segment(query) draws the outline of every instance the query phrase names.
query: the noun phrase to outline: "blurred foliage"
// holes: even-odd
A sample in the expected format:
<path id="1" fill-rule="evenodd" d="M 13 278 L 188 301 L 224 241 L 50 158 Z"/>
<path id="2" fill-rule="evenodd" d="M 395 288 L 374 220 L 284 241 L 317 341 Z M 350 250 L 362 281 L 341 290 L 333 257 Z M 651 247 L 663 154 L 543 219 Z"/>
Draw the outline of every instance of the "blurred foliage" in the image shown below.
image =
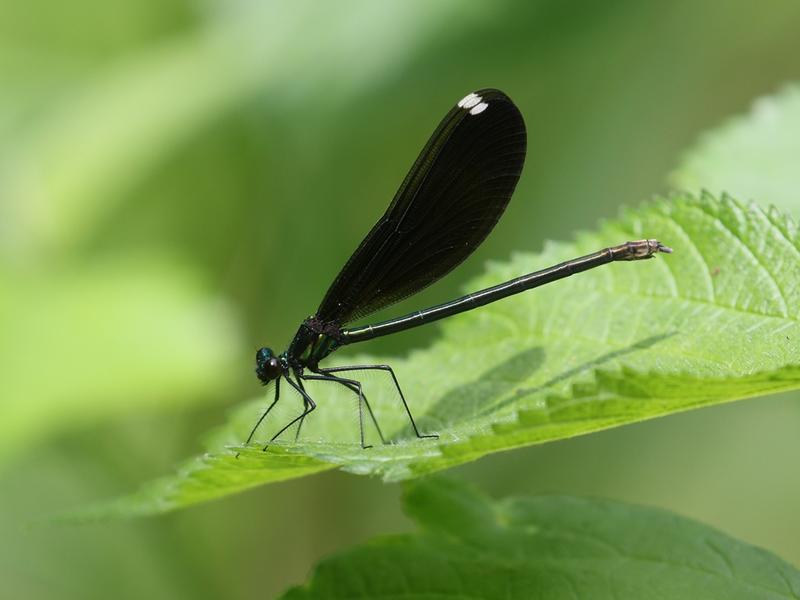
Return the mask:
<path id="1" fill-rule="evenodd" d="M 232 377 L 226 375 L 236 343 L 232 321 L 220 301 L 204 297 L 201 289 L 184 270 L 156 258 L 129 257 L 38 272 L 6 271 L 0 279 L 0 378 L 3 382 L 4 401 L 0 407 L 0 466 L 10 453 L 42 440 L 45 435 L 63 427 L 71 427 L 133 410 L 147 410 L 198 401 Z"/>
<path id="2" fill-rule="evenodd" d="M 522 274 L 629 239 L 653 236 L 674 245 L 675 254 L 640 263 L 610 265 L 467 314 L 444 324 L 444 335 L 432 347 L 393 363 L 422 430 L 440 432 L 439 441 L 415 439 L 392 386 L 364 385 L 381 429 L 400 442 L 382 446 L 368 418 L 364 418 L 372 448 L 366 452 L 358 444 L 357 396 L 337 386 L 307 384 L 321 408 L 307 417 L 299 443 L 289 442 L 281 453 L 276 442 L 267 453 L 261 452 L 263 441 L 248 448 L 238 447 L 264 407 L 263 399 L 239 410 L 228 426 L 213 436 L 206 455 L 199 457 L 174 477 L 148 486 L 140 496 L 107 507 L 114 513 L 133 514 L 161 512 L 271 482 L 321 471 L 327 463 L 358 474 L 377 474 L 390 481 L 422 475 L 509 448 L 556 440 L 691 408 L 800 387 L 796 342 L 800 334 L 800 270 L 784 267 L 797 263 L 800 247 L 797 225 L 774 210 L 767 212 L 729 200 L 675 196 L 626 213 L 620 221 L 606 223 L 598 234 L 583 234 L 575 244 L 552 244 L 541 256 L 519 255 L 509 264 L 494 264 L 470 289 L 482 289 Z M 270 414 L 256 440 L 267 440 L 301 411 L 302 399 L 285 384 L 280 402 Z M 355 364 L 383 364 L 382 357 L 358 356 Z M 291 441 L 295 427 L 283 436 Z"/>
<path id="3" fill-rule="evenodd" d="M 333 473 L 269 488 L 157 520 L 80 529 L 19 529 L 19 522 L 124 492 L 195 452 L 199 433 L 224 420 L 222 407 L 253 396 L 252 351 L 265 343 L 280 347 L 313 309 L 340 265 L 388 201 L 443 109 L 467 90 L 489 85 L 504 89 L 520 104 L 532 135 L 526 171 L 506 217 L 470 263 L 423 295 L 391 311 L 395 314 L 452 297 L 489 257 L 502 260 L 513 251 L 538 249 L 545 238 L 563 239 L 659 189 L 680 152 L 704 130 L 745 109 L 752 100 L 800 76 L 797 3 L 779 0 L 760 7 L 748 2 L 555 2 L 343 2 L 339 3 L 169 0 L 118 4 L 81 0 L 67 4 L 0 1 L 0 306 L 0 372 L 0 432 L 0 564 L 5 594 L 27 598 L 240 598 L 272 595 L 305 578 L 309 566 L 325 554 L 380 532 L 408 527 L 397 509 L 395 487 Z M 663 506 L 692 516 L 800 562 L 796 517 L 800 488 L 788 474 L 794 471 L 800 411 L 795 395 L 688 414 L 569 441 L 497 455 L 460 470 L 493 489 L 598 494 Z M 438 327 L 373 342 L 368 352 L 399 355 L 436 337 Z"/>
<path id="4" fill-rule="evenodd" d="M 741 197 L 775 205 L 800 217 L 800 191 L 797 186 L 799 179 L 797 158 L 800 153 L 800 85 L 795 84 L 772 96 L 757 99 L 748 115 L 738 117 L 727 124 L 708 133 L 686 156 L 671 178 L 674 185 L 686 189 L 706 189 L 716 193 L 724 190 Z"/>
<path id="5" fill-rule="evenodd" d="M 607 501 L 561 496 L 518 496 L 494 502 L 465 485 L 444 479 L 430 479 L 408 486 L 404 499 L 405 508 L 422 530 L 414 534 L 380 538 L 319 564 L 307 586 L 295 588 L 282 597 L 288 600 L 355 598 L 376 599 L 449 597 L 524 600 L 652 598 L 682 600 L 702 594 L 704 600 L 735 600 L 800 598 L 800 572 L 771 554 L 733 539 L 699 523 L 661 511 Z"/>

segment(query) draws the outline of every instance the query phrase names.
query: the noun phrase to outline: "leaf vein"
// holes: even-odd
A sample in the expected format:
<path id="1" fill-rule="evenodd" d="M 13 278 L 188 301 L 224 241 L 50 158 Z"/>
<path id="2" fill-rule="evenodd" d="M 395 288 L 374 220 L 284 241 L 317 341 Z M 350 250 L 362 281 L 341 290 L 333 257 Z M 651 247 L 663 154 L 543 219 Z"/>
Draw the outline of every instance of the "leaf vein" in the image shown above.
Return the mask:
<path id="1" fill-rule="evenodd" d="M 727 232 L 729 238 L 736 240 L 738 244 L 753 260 L 761 269 L 776 290 L 781 301 L 783 312 L 783 316 L 788 316 L 788 308 L 789 304 L 784 291 L 774 275 L 760 257 L 748 244 L 739 233 L 729 227 L 716 215 L 709 211 L 707 207 L 700 203 L 697 203 L 696 208 L 707 216 L 719 226 L 721 230 Z"/>

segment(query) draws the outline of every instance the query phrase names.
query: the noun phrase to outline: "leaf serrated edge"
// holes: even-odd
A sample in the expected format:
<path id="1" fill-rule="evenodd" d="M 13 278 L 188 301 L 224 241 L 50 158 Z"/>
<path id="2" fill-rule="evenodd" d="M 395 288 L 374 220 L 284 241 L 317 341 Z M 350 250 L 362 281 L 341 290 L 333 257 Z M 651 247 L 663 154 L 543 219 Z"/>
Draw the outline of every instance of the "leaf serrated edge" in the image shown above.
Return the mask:
<path id="1" fill-rule="evenodd" d="M 672 373 L 668 376 L 654 371 L 639 371 L 626 366 L 618 369 L 598 368 L 591 371 L 592 381 L 584 381 L 570 385 L 571 393 L 551 394 L 545 395 L 545 404 L 550 405 L 567 404 L 575 397 L 574 390 L 576 386 L 584 387 L 581 394 L 584 398 L 592 396 L 591 387 L 594 383 L 594 395 L 598 396 L 605 392 L 613 392 L 619 395 L 619 387 L 613 385 L 621 382 L 628 386 L 633 385 L 643 391 L 642 398 L 646 400 L 647 392 L 638 382 L 655 381 L 666 386 L 671 381 L 680 381 L 683 387 L 693 381 L 712 388 L 718 385 L 739 385 L 751 383 L 742 393 L 708 402 L 701 397 L 682 406 L 674 407 L 631 419 L 629 415 L 612 415 L 605 418 L 593 419 L 593 425 L 582 431 L 577 431 L 568 437 L 577 437 L 609 429 L 618 425 L 623 416 L 625 424 L 635 424 L 666 416 L 690 411 L 700 406 L 715 406 L 782 391 L 786 381 L 800 380 L 800 363 L 789 365 L 777 371 L 761 371 L 737 378 L 698 378 L 683 372 Z M 426 461 L 412 461 L 408 466 L 408 478 L 384 477 L 384 481 L 393 482 L 411 479 L 448 468 L 451 464 L 449 458 L 459 459 L 456 464 L 464 464 L 488 454 L 486 446 L 469 451 L 475 445 L 482 446 L 486 442 L 497 441 L 501 444 L 488 444 L 493 448 L 500 451 L 546 443 L 553 440 L 532 441 L 523 439 L 505 446 L 501 440 L 547 424 L 558 425 L 567 421 L 550 420 L 540 409 L 524 408 L 511 413 L 514 419 L 490 425 L 491 434 L 476 432 L 456 441 L 441 443 L 437 446 L 442 463 L 432 470 L 421 470 L 415 467 L 429 465 L 430 456 Z"/>

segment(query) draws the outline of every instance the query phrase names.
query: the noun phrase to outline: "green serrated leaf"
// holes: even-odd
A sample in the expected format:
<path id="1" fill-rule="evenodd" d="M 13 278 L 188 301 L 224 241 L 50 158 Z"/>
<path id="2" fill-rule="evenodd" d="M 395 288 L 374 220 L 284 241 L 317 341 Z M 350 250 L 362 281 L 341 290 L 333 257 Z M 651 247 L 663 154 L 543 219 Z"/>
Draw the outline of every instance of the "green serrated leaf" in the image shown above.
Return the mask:
<path id="1" fill-rule="evenodd" d="M 227 426 L 209 438 L 209 455 L 126 503 L 123 512 L 158 512 L 221 496 L 258 484 L 335 467 L 392 480 L 407 479 L 475 459 L 491 452 L 559 439 L 707 405 L 800 387 L 800 268 L 800 241 L 796 224 L 781 215 L 725 198 L 677 196 L 653 202 L 567 244 L 551 244 L 540 255 L 520 254 L 507 263 L 492 265 L 469 289 L 478 289 L 629 239 L 657 237 L 675 248 L 675 254 L 645 262 L 609 265 L 491 305 L 446 321 L 440 341 L 399 361 L 360 355 L 331 362 L 356 364 L 392 362 L 422 430 L 439 432 L 439 441 L 413 439 L 404 411 L 389 381 L 376 373 L 361 378 L 382 428 L 398 442 L 382 447 L 370 426 L 367 434 L 376 447 L 363 451 L 358 444 L 357 399 L 346 390 L 323 382 L 308 388 L 320 407 L 306 421 L 298 444 L 290 431 L 265 454 L 257 443 L 247 449 L 238 446 L 271 398 L 271 391 L 236 412 Z M 301 400 L 285 391 L 278 407 L 256 437 L 263 442 L 301 410 Z"/>
<path id="2" fill-rule="evenodd" d="M 405 498 L 406 511 L 422 528 L 418 533 L 376 539 L 317 565 L 309 584 L 287 591 L 284 600 L 359 598 L 462 598 L 546 600 L 589 598 L 595 600 L 656 598 L 663 600 L 693 598 L 735 600 L 800 598 L 800 572 L 772 554 L 732 538 L 705 525 L 664 511 L 610 501 L 560 496 L 525 496 L 494 502 L 462 484 L 439 478 L 408 486 Z"/>
<path id="3" fill-rule="evenodd" d="M 795 215 L 800 214 L 800 172 L 797 158 L 800 154 L 800 85 L 794 84 L 775 95 L 761 98 L 756 101 L 748 114 L 737 118 L 703 136 L 695 147 L 686 154 L 680 166 L 671 176 L 672 184 L 681 189 L 694 190 L 705 189 L 715 193 L 731 193 L 740 198 L 755 199 L 762 203 L 771 203 Z"/>

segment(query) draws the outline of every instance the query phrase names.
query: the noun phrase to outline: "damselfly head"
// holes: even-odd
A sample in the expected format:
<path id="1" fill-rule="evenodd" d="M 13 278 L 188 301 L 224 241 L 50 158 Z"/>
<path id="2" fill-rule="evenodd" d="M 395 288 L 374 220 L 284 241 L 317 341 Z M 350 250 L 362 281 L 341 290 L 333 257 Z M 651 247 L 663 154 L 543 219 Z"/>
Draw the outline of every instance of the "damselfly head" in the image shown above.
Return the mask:
<path id="1" fill-rule="evenodd" d="M 256 354 L 256 366 L 255 371 L 260 381 L 265 385 L 280 376 L 283 370 L 280 359 L 276 356 L 270 348 L 264 347 L 258 350 Z"/>

